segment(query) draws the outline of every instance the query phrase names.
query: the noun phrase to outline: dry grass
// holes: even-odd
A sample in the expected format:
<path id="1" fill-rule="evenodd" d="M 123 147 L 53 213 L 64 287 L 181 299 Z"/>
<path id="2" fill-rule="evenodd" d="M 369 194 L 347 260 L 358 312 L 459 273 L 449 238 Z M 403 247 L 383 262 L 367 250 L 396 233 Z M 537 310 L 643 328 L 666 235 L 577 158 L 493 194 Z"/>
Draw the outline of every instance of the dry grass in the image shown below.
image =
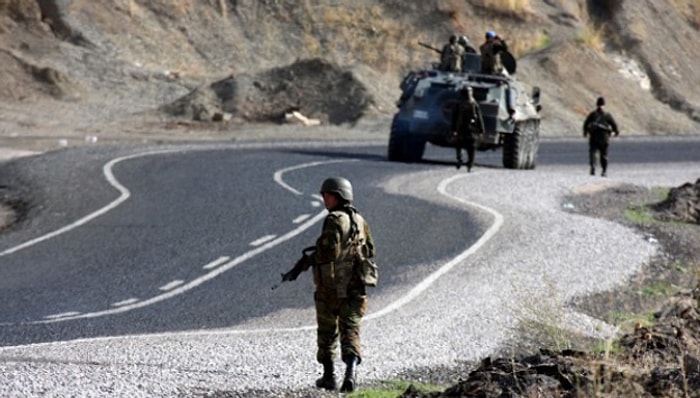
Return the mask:
<path id="1" fill-rule="evenodd" d="M 586 23 L 583 28 L 579 34 L 578 39 L 579 41 L 588 47 L 597 51 L 602 51 L 604 47 L 605 39 L 605 26 L 597 26 L 591 23 Z"/>
<path id="2" fill-rule="evenodd" d="M 549 294 L 545 297 L 524 295 L 519 301 L 521 306 L 512 310 L 517 322 L 513 331 L 518 337 L 517 346 L 513 349 L 526 352 L 544 348 L 557 352 L 572 347 L 572 335 L 565 325 L 566 308 L 560 298 L 562 294 L 550 279 L 544 282 L 548 287 Z"/>
<path id="3" fill-rule="evenodd" d="M 408 49 L 411 47 L 411 39 L 417 36 L 406 25 L 397 20 L 390 18 L 386 18 L 385 12 L 380 6 L 364 7 L 348 7 L 318 6 L 314 13 L 320 16 L 315 22 L 318 31 L 324 32 L 326 45 L 340 51 L 347 58 L 340 61 L 347 63 L 364 63 L 382 72 L 389 72 L 395 70 L 397 66 L 411 61 Z"/>
<path id="4" fill-rule="evenodd" d="M 226 0 L 218 0 L 218 5 L 221 16 L 224 17 L 228 14 L 228 8 Z"/>
<path id="5" fill-rule="evenodd" d="M 530 1 L 528 0 L 483 0 L 483 6 L 486 8 L 497 12 L 511 14 L 516 14 L 527 13 L 531 12 Z"/>
<path id="6" fill-rule="evenodd" d="M 700 0 L 672 0 L 673 7 L 679 11 L 694 28 L 700 30 Z"/>

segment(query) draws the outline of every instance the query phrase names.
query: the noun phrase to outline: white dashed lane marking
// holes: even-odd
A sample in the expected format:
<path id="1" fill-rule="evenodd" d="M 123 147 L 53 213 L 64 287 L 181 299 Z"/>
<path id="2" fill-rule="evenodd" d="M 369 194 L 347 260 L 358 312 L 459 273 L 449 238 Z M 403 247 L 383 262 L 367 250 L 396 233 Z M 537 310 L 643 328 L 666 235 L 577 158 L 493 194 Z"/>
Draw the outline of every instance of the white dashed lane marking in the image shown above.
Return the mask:
<path id="1" fill-rule="evenodd" d="M 139 308 L 143 308 L 184 293 L 193 289 L 231 269 L 237 265 L 298 235 L 325 217 L 325 208 L 317 214 L 313 215 L 304 214 L 294 219 L 294 224 L 300 224 L 292 230 L 280 235 L 267 235 L 253 242 L 255 248 L 232 259 L 227 256 L 223 256 L 201 267 L 210 272 L 186 283 L 182 280 L 176 280 L 158 288 L 163 292 L 153 297 L 141 299 L 135 298 L 130 298 L 111 304 L 109 308 L 92 312 L 65 312 L 46 316 L 41 320 L 25 322 L 31 324 L 61 322 L 71 320 L 93 318 L 122 313 Z M 125 187 L 119 183 L 113 173 L 113 167 L 120 162 L 140 157 L 179 152 L 183 150 L 174 149 L 134 154 L 117 158 L 112 160 L 103 166 L 103 172 L 108 182 L 120 192 L 120 196 L 106 206 L 62 228 L 4 251 L 0 251 L 0 257 L 8 255 L 42 242 L 82 226 L 92 220 L 112 210 L 131 197 L 131 192 Z M 304 195 L 301 191 L 294 189 L 283 181 L 283 177 L 286 172 L 325 164 L 358 161 L 346 159 L 342 160 L 321 161 L 302 164 L 276 171 L 273 179 L 284 188 L 297 195 Z M 315 208 L 322 207 L 323 203 L 319 194 L 312 194 L 317 200 L 311 201 L 310 205 Z M 0 325 L 11 324 L 0 321 Z"/>
<path id="2" fill-rule="evenodd" d="M 304 221 L 310 217 L 312 216 L 309 214 L 303 214 L 305 215 L 301 215 L 295 218 L 293 221 L 294 224 L 298 224 Z"/>
<path id="3" fill-rule="evenodd" d="M 112 304 L 113 307 L 118 307 L 135 303 L 139 301 L 139 299 L 135 298 L 132 298 L 128 299 L 118 302 Z"/>
<path id="4" fill-rule="evenodd" d="M 212 269 L 217 267 L 226 262 L 231 258 L 227 256 L 223 256 L 203 266 L 203 269 Z"/>
<path id="5" fill-rule="evenodd" d="M 261 245 L 276 238 L 277 235 L 266 235 L 250 243 L 251 246 L 256 247 Z"/>
<path id="6" fill-rule="evenodd" d="M 173 289 L 178 286 L 182 285 L 185 282 L 182 280 L 176 280 L 160 287 L 159 290 L 164 291 L 168 291 Z"/>
<path id="7" fill-rule="evenodd" d="M 45 318 L 48 319 L 58 319 L 66 317 L 70 317 L 75 316 L 80 314 L 80 312 L 65 312 L 63 313 L 55 314 L 46 316 Z"/>

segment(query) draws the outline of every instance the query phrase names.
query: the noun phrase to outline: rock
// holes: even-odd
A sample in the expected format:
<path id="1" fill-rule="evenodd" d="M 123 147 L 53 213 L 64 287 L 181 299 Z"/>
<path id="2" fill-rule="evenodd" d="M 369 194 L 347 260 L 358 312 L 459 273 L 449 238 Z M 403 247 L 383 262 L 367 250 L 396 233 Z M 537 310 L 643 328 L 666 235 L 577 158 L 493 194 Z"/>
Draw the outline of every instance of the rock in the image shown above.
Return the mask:
<path id="1" fill-rule="evenodd" d="M 309 118 L 297 111 L 293 111 L 285 114 L 285 121 L 288 123 L 300 124 L 306 126 L 316 126 L 321 124 L 320 119 L 315 119 Z"/>
<path id="2" fill-rule="evenodd" d="M 653 206 L 654 210 L 660 213 L 656 216 L 659 220 L 666 221 L 675 221 L 700 224 L 700 178 L 694 184 L 686 183 L 678 187 L 670 189 L 667 199 Z"/>

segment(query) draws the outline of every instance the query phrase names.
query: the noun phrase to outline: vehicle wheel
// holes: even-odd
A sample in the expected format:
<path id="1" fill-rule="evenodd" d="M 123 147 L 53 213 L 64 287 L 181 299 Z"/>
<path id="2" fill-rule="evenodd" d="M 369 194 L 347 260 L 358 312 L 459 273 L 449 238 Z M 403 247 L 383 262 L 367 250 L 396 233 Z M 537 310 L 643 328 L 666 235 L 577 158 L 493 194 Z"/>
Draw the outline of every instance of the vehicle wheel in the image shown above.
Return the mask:
<path id="1" fill-rule="evenodd" d="M 533 119 L 526 122 L 526 128 L 528 139 L 528 148 L 526 169 L 534 169 L 536 166 L 536 162 L 538 153 L 539 145 L 540 121 L 537 119 Z"/>
<path id="2" fill-rule="evenodd" d="M 387 156 L 389 161 L 403 161 L 403 155 L 401 149 L 401 145 L 400 141 L 393 132 L 390 135 L 388 145 Z"/>
<path id="3" fill-rule="evenodd" d="M 424 154 L 427 141 L 414 139 L 404 132 L 400 131 L 395 117 L 392 122 L 387 151 L 387 156 L 389 161 L 409 162 L 417 162 L 421 160 Z"/>
<path id="4" fill-rule="evenodd" d="M 503 167 L 510 169 L 534 169 L 538 149 L 539 123 L 535 120 L 524 121 L 516 122 L 513 133 L 506 135 L 504 140 L 503 151 Z"/>
<path id="5" fill-rule="evenodd" d="M 397 131 L 396 122 L 396 116 L 392 121 L 391 128 L 388 145 L 387 156 L 389 161 L 404 161 L 404 156 L 402 148 L 403 144 L 400 135 Z"/>
<path id="6" fill-rule="evenodd" d="M 512 133 L 505 135 L 503 149 L 503 167 L 509 169 L 523 169 L 526 161 L 523 147 L 526 145 L 523 138 L 523 126 L 521 122 L 517 122 Z"/>

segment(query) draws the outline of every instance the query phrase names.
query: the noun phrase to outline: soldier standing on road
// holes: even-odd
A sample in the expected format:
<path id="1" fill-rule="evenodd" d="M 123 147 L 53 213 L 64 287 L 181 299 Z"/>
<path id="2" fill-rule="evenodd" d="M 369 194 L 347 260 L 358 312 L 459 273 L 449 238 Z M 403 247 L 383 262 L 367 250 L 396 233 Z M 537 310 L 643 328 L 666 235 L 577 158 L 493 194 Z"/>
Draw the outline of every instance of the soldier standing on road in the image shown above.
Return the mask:
<path id="1" fill-rule="evenodd" d="M 484 132 L 483 118 L 478 104 L 473 96 L 473 91 L 471 87 L 467 87 L 460 90 L 461 98 L 460 102 L 453 112 L 452 117 L 451 129 L 454 139 L 456 139 L 456 146 L 457 170 L 462 166 L 462 150 L 465 149 L 467 153 L 468 159 L 466 165 L 469 173 L 474 165 L 475 152 L 475 148 L 481 136 Z"/>
<path id="2" fill-rule="evenodd" d="M 440 70 L 454 72 L 461 72 L 462 68 L 462 59 L 464 51 L 463 47 L 457 43 L 457 35 L 451 35 L 447 44 L 442 48 L 441 55 Z"/>
<path id="3" fill-rule="evenodd" d="M 612 132 L 616 137 L 620 134 L 616 123 L 613 117 L 610 113 L 604 111 L 605 101 L 604 97 L 598 97 L 596 104 L 597 108 L 588 115 L 583 124 L 583 136 L 589 138 L 589 153 L 590 175 L 595 175 L 596 158 L 599 153 L 600 163 L 602 169 L 601 176 L 605 177 L 608 164 L 608 156 L 609 138 Z"/>
<path id="4" fill-rule="evenodd" d="M 375 255 L 374 241 L 368 224 L 352 205 L 353 195 L 352 184 L 346 179 L 341 177 L 327 178 L 322 184 L 320 192 L 328 213 L 324 222 L 321 235 L 316 241 L 315 252 L 309 261 L 300 268 L 296 266 L 283 276 L 283 281 L 294 281 L 300 273 L 312 266 L 315 289 L 314 297 L 317 322 L 317 361 L 323 365 L 323 376 L 316 381 L 316 387 L 328 390 L 336 390 L 336 383 L 334 369 L 334 360 L 337 355 L 337 344 L 340 339 L 341 357 L 346 366 L 345 376 L 340 391 L 350 392 L 355 390 L 355 368 L 362 360 L 360 340 L 360 324 L 367 307 L 366 287 L 355 264 L 355 249 L 358 247 L 364 257 L 369 258 Z"/>

